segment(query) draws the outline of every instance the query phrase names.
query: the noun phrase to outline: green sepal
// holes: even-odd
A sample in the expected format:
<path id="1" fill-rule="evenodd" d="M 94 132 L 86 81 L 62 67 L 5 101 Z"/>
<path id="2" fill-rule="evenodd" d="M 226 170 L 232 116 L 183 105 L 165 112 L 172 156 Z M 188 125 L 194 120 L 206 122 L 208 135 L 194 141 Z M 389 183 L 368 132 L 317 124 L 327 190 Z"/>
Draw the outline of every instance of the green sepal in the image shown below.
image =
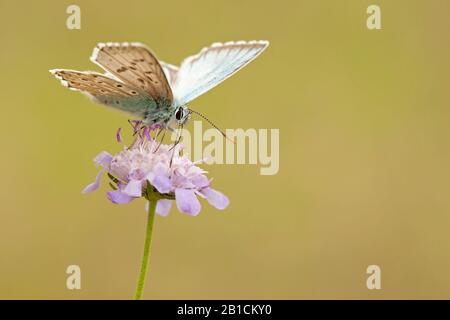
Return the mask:
<path id="1" fill-rule="evenodd" d="M 147 184 L 146 191 L 144 194 L 144 196 L 147 200 L 152 201 L 156 201 L 162 199 L 175 200 L 175 196 L 174 193 L 162 194 L 157 191 L 147 179 Z"/>
<path id="2" fill-rule="evenodd" d="M 117 190 L 119 188 L 117 186 L 110 182 L 109 185 L 113 190 Z"/>
<path id="3" fill-rule="evenodd" d="M 110 179 L 115 183 L 117 184 L 119 181 L 119 179 L 115 177 L 110 173 L 108 172 L 107 174 Z"/>

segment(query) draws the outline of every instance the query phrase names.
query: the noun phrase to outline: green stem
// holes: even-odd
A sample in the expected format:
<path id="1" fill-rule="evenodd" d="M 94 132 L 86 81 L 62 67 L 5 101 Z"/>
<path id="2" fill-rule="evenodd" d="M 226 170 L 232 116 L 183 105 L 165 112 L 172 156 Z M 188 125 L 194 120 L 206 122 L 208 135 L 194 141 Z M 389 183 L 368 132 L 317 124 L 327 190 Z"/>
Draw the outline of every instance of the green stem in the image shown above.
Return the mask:
<path id="1" fill-rule="evenodd" d="M 144 287 L 148 269 L 149 258 L 154 220 L 155 216 L 155 211 L 157 202 L 156 198 L 151 200 L 149 205 L 146 235 L 143 254 L 140 273 L 135 294 L 135 300 L 140 300 L 142 297 Z"/>

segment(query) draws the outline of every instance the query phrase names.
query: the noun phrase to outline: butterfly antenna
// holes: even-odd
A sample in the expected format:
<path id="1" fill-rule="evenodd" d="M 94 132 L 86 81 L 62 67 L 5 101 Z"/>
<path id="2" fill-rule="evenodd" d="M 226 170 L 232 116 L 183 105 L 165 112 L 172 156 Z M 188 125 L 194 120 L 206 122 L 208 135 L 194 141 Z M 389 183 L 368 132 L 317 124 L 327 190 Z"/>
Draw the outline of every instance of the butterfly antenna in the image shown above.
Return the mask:
<path id="1" fill-rule="evenodd" d="M 208 123 L 222 134 L 224 138 L 228 140 L 234 144 L 235 144 L 235 140 L 230 138 L 219 128 L 210 120 L 205 116 L 199 112 L 195 111 L 196 110 L 189 109 L 189 112 L 198 115 L 208 122 Z"/>

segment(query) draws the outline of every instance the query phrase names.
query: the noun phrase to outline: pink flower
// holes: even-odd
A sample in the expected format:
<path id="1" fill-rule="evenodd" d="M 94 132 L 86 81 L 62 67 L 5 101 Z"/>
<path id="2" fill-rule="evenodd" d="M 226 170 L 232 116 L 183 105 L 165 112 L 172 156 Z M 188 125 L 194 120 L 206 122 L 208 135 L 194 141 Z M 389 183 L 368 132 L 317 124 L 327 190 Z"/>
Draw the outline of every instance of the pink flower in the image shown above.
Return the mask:
<path id="1" fill-rule="evenodd" d="M 101 178 L 106 171 L 112 181 L 111 185 L 114 190 L 108 192 L 107 196 L 110 201 L 117 204 L 127 203 L 137 198 L 144 197 L 149 201 L 157 201 L 156 212 L 165 217 L 169 212 L 174 199 L 179 211 L 195 216 L 200 212 L 201 206 L 197 196 L 204 198 L 213 206 L 222 210 L 228 206 L 229 201 L 226 196 L 210 187 L 211 181 L 206 177 L 206 172 L 190 160 L 185 154 L 181 154 L 182 147 L 178 144 L 173 151 L 173 146 L 161 144 L 152 139 L 147 131 L 131 148 L 126 148 L 114 156 L 103 150 L 93 161 L 102 168 L 95 181 L 84 189 L 83 193 L 92 192 L 99 187 Z"/>

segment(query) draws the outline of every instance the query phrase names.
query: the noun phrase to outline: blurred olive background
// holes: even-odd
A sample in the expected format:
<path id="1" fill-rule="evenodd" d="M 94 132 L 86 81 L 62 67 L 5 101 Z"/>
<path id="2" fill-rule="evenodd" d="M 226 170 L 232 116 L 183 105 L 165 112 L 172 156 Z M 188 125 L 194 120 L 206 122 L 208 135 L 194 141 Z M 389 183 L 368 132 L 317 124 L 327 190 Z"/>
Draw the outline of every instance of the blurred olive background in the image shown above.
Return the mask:
<path id="1" fill-rule="evenodd" d="M 358 0 L 250 1 L 41 1 L 23 3 L 0 0 L 1 135 L 0 299 L 127 299 L 133 297 L 143 246 L 146 217 L 143 200 L 119 207 L 105 199 L 106 185 L 94 194 L 82 195 L 81 191 L 98 173 L 91 160 L 101 150 L 115 152 L 121 149 L 113 138 L 117 127 L 127 128 L 126 116 L 93 104 L 80 94 L 63 88 L 47 71 L 52 68 L 100 70 L 88 60 L 94 45 L 101 41 L 139 41 L 148 44 L 162 60 L 175 64 L 214 41 L 268 39 L 272 46 L 245 69 L 192 104 L 223 128 L 280 128 L 280 171 L 275 176 L 261 176 L 256 165 L 208 165 L 215 187 L 228 195 L 232 203 L 224 213 L 204 203 L 200 216 L 190 217 L 173 210 L 167 218 L 157 217 L 145 299 L 196 298 L 314 299 L 319 298 L 450 298 L 450 154 L 449 141 L 450 3 L 444 0 L 420 1 L 376 1 L 382 11 L 382 30 L 369 31 L 366 26 L 366 9 L 373 1 Z M 73 263 L 82 269 L 82 290 L 66 290 L 66 268 Z M 382 268 L 382 290 L 366 289 L 366 268 L 373 263 Z M 81 30 L 66 29 L 66 7 L 72 3 L 81 6 Z"/>

